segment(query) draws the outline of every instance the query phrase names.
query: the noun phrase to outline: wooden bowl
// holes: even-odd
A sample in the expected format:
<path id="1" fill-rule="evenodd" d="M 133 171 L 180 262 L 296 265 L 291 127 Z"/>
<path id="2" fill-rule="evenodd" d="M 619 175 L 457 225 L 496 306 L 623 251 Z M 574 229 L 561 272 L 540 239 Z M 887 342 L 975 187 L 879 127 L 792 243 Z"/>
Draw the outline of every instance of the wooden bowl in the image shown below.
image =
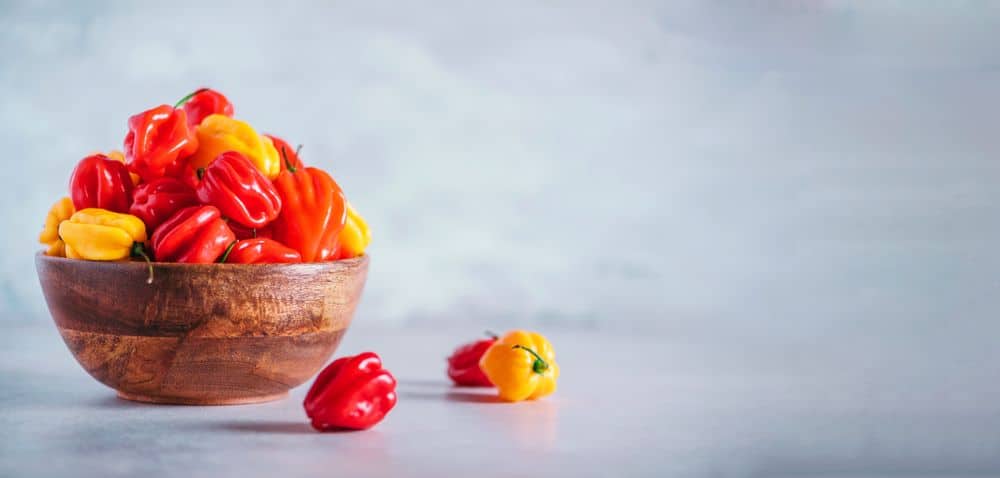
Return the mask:
<path id="1" fill-rule="evenodd" d="M 36 266 L 47 305 L 62 337 L 77 361 L 98 381 L 118 391 L 120 398 L 145 402 L 202 405 L 254 403 L 278 399 L 314 375 L 332 355 L 350 323 L 366 279 L 369 256 L 335 262 L 262 265 L 154 263 L 154 282 L 147 285 L 148 268 L 145 262 L 97 262 L 36 255 Z"/>

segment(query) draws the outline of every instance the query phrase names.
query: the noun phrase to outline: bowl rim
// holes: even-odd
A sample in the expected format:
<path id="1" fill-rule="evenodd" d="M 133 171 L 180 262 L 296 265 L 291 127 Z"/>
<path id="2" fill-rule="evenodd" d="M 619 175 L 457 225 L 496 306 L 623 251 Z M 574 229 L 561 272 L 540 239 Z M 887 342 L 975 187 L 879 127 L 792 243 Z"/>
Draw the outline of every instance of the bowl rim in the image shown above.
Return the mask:
<path id="1" fill-rule="evenodd" d="M 249 264 L 227 263 L 191 263 L 163 262 L 151 261 L 153 268 L 200 269 L 230 269 L 253 268 L 284 268 L 349 267 L 369 262 L 369 254 L 365 253 L 353 258 L 334 261 L 287 263 L 269 263 Z M 70 263 L 84 267 L 131 267 L 147 269 L 148 265 L 145 260 L 128 259 L 109 261 L 101 261 L 81 259 L 75 259 L 63 257 L 46 255 L 44 251 L 40 250 L 35 253 L 36 261 L 46 261 L 54 263 Z"/>

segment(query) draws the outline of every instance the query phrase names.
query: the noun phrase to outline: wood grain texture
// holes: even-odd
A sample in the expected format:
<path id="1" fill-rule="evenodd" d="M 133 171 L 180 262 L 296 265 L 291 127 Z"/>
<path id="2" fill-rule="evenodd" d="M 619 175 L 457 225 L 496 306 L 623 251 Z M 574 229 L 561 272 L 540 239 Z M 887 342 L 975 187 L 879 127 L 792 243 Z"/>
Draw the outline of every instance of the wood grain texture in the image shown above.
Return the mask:
<path id="1" fill-rule="evenodd" d="M 118 391 L 122 398 L 159 403 L 192 404 L 240 404 L 277 399 L 313 376 L 335 351 L 352 318 L 366 279 L 369 257 L 326 263 L 245 265 L 154 263 L 154 284 L 146 284 L 147 270 L 144 262 L 94 262 L 37 255 L 36 266 L 49 310 L 67 346 L 84 369 L 100 382 Z"/>

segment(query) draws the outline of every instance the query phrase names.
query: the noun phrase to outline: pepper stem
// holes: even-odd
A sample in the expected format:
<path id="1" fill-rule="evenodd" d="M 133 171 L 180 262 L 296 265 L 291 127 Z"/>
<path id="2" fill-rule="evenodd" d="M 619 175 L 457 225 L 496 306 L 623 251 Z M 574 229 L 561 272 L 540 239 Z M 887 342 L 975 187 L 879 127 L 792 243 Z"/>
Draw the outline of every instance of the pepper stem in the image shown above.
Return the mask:
<path id="1" fill-rule="evenodd" d="M 489 330 L 485 330 L 484 333 L 489 337 L 495 340 L 499 339 L 499 335 L 494 332 Z"/>
<path id="2" fill-rule="evenodd" d="M 198 181 L 202 180 L 205 173 L 206 168 L 205 167 L 201 167 L 196 170 L 196 174 Z"/>
<path id="3" fill-rule="evenodd" d="M 196 95 L 207 90 L 209 88 L 200 88 L 190 93 L 184 97 L 180 99 L 176 104 L 175 102 L 174 108 L 178 108 L 183 105 Z"/>
<path id="4" fill-rule="evenodd" d="M 283 145 L 281 148 L 281 154 L 284 161 L 286 165 L 286 169 L 291 173 L 294 173 L 298 170 L 291 163 L 287 156 L 286 148 Z"/>
<path id="5" fill-rule="evenodd" d="M 542 374 L 544 372 L 549 368 L 549 364 L 535 351 L 527 347 L 518 344 L 511 347 L 514 349 L 520 349 L 524 350 L 528 352 L 536 358 L 533 364 L 533 371 L 538 374 Z"/>
<path id="6" fill-rule="evenodd" d="M 300 152 L 303 146 L 302 144 L 298 144 L 295 151 L 296 156 L 300 156 Z"/>
<path id="7" fill-rule="evenodd" d="M 225 263 L 229 256 L 232 250 L 238 241 L 234 240 L 227 248 L 224 253 L 218 261 L 220 263 Z"/>
<path id="8" fill-rule="evenodd" d="M 131 251 L 131 255 L 141 257 L 147 262 L 149 275 L 146 281 L 147 284 L 152 284 L 154 280 L 154 270 L 151 259 L 150 259 L 145 250 L 144 244 L 140 242 L 134 242 Z"/>

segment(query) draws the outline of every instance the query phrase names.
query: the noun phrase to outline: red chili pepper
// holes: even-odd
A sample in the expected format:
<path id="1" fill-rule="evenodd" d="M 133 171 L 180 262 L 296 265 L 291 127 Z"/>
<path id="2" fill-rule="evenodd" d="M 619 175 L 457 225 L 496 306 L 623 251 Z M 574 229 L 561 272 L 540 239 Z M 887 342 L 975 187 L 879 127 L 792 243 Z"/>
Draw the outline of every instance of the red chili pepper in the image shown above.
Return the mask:
<path id="1" fill-rule="evenodd" d="M 133 194 L 134 200 L 130 209 L 129 213 L 140 218 L 145 224 L 148 233 L 155 231 L 159 225 L 181 209 L 200 204 L 197 196 L 191 187 L 174 178 L 168 177 L 162 177 L 147 183 L 142 183 L 137 186 Z"/>
<path id="2" fill-rule="evenodd" d="M 95 154 L 86 157 L 79 162 L 73 171 L 70 180 L 70 188 L 72 201 L 76 210 L 88 208 L 98 208 L 120 213 L 128 213 L 132 201 L 133 185 L 126 166 L 121 162 L 114 160 L 103 154 Z"/>
<path id="3" fill-rule="evenodd" d="M 220 155 L 206 167 L 196 189 L 198 197 L 202 202 L 216 206 L 229 220 L 249 228 L 257 228 L 262 227 L 277 218 L 282 206 L 282 201 L 272 183 L 247 159 L 241 153 L 230 151 Z"/>
<path id="4" fill-rule="evenodd" d="M 260 238 L 272 238 L 272 229 L 270 225 L 265 226 L 262 228 L 248 228 L 230 220 L 228 224 L 238 240 Z"/>
<path id="5" fill-rule="evenodd" d="M 397 399 L 395 391 L 396 381 L 390 372 L 382 368 L 381 358 L 373 352 L 365 352 L 356 356 L 337 359 L 329 365 L 320 373 L 308 392 L 304 402 L 304 407 L 313 427 L 318 431 L 341 429 L 367 429 L 379 422 L 395 406 Z"/>
<path id="6" fill-rule="evenodd" d="M 220 114 L 231 117 L 234 115 L 234 109 L 232 103 L 223 95 L 219 92 L 208 88 L 201 88 L 190 94 L 178 102 L 186 113 L 188 126 L 193 131 L 195 127 L 201 123 L 204 118 L 212 114 Z"/>
<path id="7" fill-rule="evenodd" d="M 147 182 L 163 176 L 175 176 L 180 173 L 184 164 L 182 160 L 196 151 L 198 147 L 198 142 L 193 130 L 188 127 L 186 112 L 182 109 L 177 109 L 168 105 L 161 105 L 133 116 L 128 120 L 129 131 L 124 140 L 124 149 L 128 168 Z"/>
<path id="8" fill-rule="evenodd" d="M 178 211 L 166 221 L 154 232 L 151 242 L 156 260 L 168 262 L 203 263 L 211 263 L 218 259 L 236 238 L 223 219 L 219 210 L 212 206 L 193 206 Z"/>
<path id="9" fill-rule="evenodd" d="M 283 160 L 282 163 L 282 170 L 288 170 L 288 166 L 290 163 L 293 168 L 300 169 L 305 168 L 300 158 L 299 153 L 301 146 L 296 148 L 292 148 L 289 143 L 279 137 L 268 134 L 263 135 L 271 139 L 276 150 L 281 154 L 283 154 L 283 158 L 287 158 L 287 162 Z"/>
<path id="10" fill-rule="evenodd" d="M 479 366 L 480 360 L 485 353 L 499 338 L 492 333 L 490 338 L 480 340 L 465 344 L 456 349 L 448 359 L 448 365 L 447 374 L 457 386 L 493 386 L 493 384 Z"/>
<path id="11" fill-rule="evenodd" d="M 224 263 L 254 264 L 265 263 L 292 263 L 301 262 L 301 256 L 297 251 L 293 250 L 274 240 L 266 238 L 236 240 L 223 255 L 219 262 Z"/>
<path id="12" fill-rule="evenodd" d="M 332 260 L 336 252 L 337 239 L 346 222 L 346 207 L 343 192 L 337 183 L 325 172 L 317 168 L 309 167 L 300 170 L 286 161 L 287 170 L 281 172 L 274 183 L 284 206 L 272 224 L 273 238 L 301 253 L 304 262 L 312 262 Z"/>

